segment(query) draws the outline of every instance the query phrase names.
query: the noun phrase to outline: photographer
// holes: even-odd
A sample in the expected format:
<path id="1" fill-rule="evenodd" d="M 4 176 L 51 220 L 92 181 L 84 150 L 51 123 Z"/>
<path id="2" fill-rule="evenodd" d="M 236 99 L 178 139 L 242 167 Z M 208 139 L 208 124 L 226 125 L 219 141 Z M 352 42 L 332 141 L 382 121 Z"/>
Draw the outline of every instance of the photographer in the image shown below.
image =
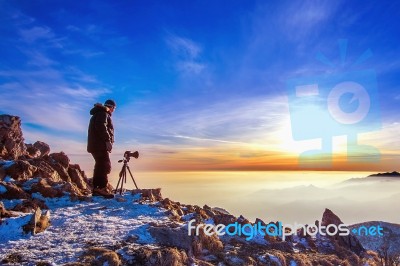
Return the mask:
<path id="1" fill-rule="evenodd" d="M 111 171 L 111 163 L 109 155 L 112 150 L 112 146 L 114 142 L 114 129 L 111 117 L 116 107 L 115 101 L 109 99 L 104 104 L 98 103 L 90 110 L 91 117 L 88 130 L 88 136 L 87 151 L 91 153 L 95 161 L 93 176 L 93 187 L 92 196 L 102 196 L 105 198 L 113 198 L 114 196 L 111 192 L 107 190 L 108 179 L 108 175 Z"/>

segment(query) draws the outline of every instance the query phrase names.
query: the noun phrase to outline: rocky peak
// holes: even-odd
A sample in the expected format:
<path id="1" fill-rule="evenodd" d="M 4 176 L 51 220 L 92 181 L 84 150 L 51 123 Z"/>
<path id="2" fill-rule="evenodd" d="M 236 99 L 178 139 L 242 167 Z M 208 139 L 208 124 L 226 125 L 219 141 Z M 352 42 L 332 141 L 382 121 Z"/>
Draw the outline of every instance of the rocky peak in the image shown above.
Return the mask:
<path id="1" fill-rule="evenodd" d="M 321 224 L 322 226 L 326 226 L 330 224 L 338 225 L 343 224 L 343 223 L 339 217 L 330 210 L 331 209 L 326 208 L 324 212 L 322 217 Z"/>
<path id="2" fill-rule="evenodd" d="M 21 121 L 18 116 L 4 115 L 0 115 L 0 158 L 10 160 L 14 160 L 26 154 L 26 147 L 24 143 L 24 140 L 21 128 Z"/>
<path id="3" fill-rule="evenodd" d="M 27 150 L 28 155 L 33 158 L 38 158 L 43 157 L 49 154 L 50 153 L 50 149 L 49 145 L 45 143 L 40 141 L 37 141 L 33 144 L 26 144 Z"/>
<path id="4" fill-rule="evenodd" d="M 32 200 L 32 193 L 39 193 L 43 196 L 48 197 L 61 197 L 67 193 L 72 197 L 81 197 L 90 194 L 91 185 L 84 172 L 80 169 L 79 165 L 74 164 L 70 164 L 70 160 L 64 152 L 50 153 L 50 149 L 49 145 L 41 141 L 37 141 L 33 144 L 25 144 L 21 127 L 21 121 L 19 117 L 7 115 L 0 115 L 0 185 L 5 189 L 0 194 L 0 198 L 15 199 L 23 198 L 28 200 Z"/>
<path id="5" fill-rule="evenodd" d="M 341 236 L 338 234 L 329 237 L 333 243 L 335 243 L 338 247 L 342 248 L 346 248 L 358 255 L 365 251 L 365 250 L 361 243 L 357 238 L 357 237 L 352 234 L 350 234 L 346 236 Z M 333 224 L 337 226 L 343 223 L 339 217 L 330 210 L 329 209 L 325 209 L 325 210 L 322 217 L 321 224 L 323 226 L 329 226 L 327 225 Z"/>

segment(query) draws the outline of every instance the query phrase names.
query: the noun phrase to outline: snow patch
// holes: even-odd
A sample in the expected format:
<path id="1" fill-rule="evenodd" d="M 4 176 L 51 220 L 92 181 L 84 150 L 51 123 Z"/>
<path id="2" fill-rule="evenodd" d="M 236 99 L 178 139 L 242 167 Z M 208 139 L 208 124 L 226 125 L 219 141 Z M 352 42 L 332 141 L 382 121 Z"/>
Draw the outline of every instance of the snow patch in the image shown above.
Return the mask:
<path id="1" fill-rule="evenodd" d="M 31 190 L 32 185 L 33 185 L 39 182 L 39 178 L 34 178 L 29 180 L 25 182 L 24 182 L 22 187 L 24 191 Z"/>
<path id="2" fill-rule="evenodd" d="M 23 232 L 22 226 L 26 225 L 30 220 L 33 214 L 20 214 L 22 215 L 18 217 L 14 217 L 3 220 L 3 221 L 0 227 L 0 238 L 2 242 L 13 241 L 25 241 L 22 239 L 28 237 L 26 236 L 28 235 Z M 0 244 L 0 247 L 2 247 L 2 244 Z M 2 251 L 3 249 L 4 248 L 0 248 Z"/>
<path id="3" fill-rule="evenodd" d="M 18 217 L 5 219 L 0 226 L 0 261 L 10 254 L 15 253 L 23 254 L 23 259 L 32 263 L 45 260 L 50 263 L 58 265 L 77 261 L 80 254 L 91 246 L 115 246 L 131 237 L 136 236 L 136 244 L 152 245 L 156 243 L 148 231 L 150 223 L 162 225 L 168 223 L 169 219 L 164 210 L 154 206 L 150 203 L 136 203 L 137 197 L 133 195 L 124 195 L 125 202 L 120 202 L 115 199 L 104 199 L 100 197 L 92 197 L 90 202 L 73 202 L 66 196 L 59 198 L 45 198 L 38 193 L 34 193 L 34 197 L 44 200 L 51 211 L 51 225 L 42 233 L 34 235 L 25 235 L 22 231 L 21 227 L 30 221 L 32 214 L 25 215 Z"/>
<path id="4" fill-rule="evenodd" d="M 8 209 L 12 209 L 16 206 L 24 201 L 25 200 L 19 199 L 13 199 L 11 200 L 5 199 L 0 200 L 3 202 L 5 208 Z"/>
<path id="5" fill-rule="evenodd" d="M 271 260 L 275 262 L 279 265 L 283 265 L 282 264 L 279 259 L 275 256 L 271 254 L 268 254 L 268 255 L 270 259 Z"/>
<path id="6" fill-rule="evenodd" d="M 262 245 L 267 245 L 268 243 L 267 239 L 266 241 L 263 235 L 262 237 L 262 235 L 257 233 L 250 241 L 250 242 L 256 243 Z"/>
<path id="7" fill-rule="evenodd" d="M 12 178 L 10 177 L 12 176 L 7 175 L 3 180 L 4 182 L 8 182 L 12 183 L 16 181 Z"/>
<path id="8" fill-rule="evenodd" d="M 0 185 L 0 194 L 3 194 L 7 192 L 6 186 L 5 188 L 3 185 Z"/>
<path id="9" fill-rule="evenodd" d="M 196 214 L 193 213 L 189 213 L 187 214 L 183 216 L 182 215 L 182 220 L 185 221 L 189 221 L 193 219 L 194 219 L 194 215 Z"/>
<path id="10" fill-rule="evenodd" d="M 0 166 L 4 168 L 5 169 L 13 165 L 14 163 L 14 161 L 10 160 L 2 160 L 4 161 L 0 161 Z"/>

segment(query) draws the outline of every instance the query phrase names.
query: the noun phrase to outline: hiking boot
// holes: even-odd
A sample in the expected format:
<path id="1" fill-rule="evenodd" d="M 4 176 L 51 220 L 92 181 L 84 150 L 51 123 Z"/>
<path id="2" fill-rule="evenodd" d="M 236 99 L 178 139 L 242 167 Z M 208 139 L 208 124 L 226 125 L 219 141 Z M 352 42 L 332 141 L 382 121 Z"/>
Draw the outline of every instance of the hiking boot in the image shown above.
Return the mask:
<path id="1" fill-rule="evenodd" d="M 106 189 L 109 194 L 110 192 L 112 195 L 115 190 L 111 184 L 109 183 L 107 183 Z"/>
<path id="2" fill-rule="evenodd" d="M 92 194 L 92 196 L 101 196 L 108 199 L 114 198 L 114 194 L 108 192 L 106 188 L 94 188 Z"/>

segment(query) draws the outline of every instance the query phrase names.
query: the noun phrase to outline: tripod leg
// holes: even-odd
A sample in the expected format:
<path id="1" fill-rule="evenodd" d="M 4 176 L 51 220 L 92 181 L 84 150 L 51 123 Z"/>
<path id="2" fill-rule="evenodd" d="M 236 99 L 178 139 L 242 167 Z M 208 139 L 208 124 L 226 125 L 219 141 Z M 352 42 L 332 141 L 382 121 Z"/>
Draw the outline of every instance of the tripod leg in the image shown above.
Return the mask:
<path id="1" fill-rule="evenodd" d="M 130 170 L 129 166 L 127 166 L 127 168 L 132 179 L 135 185 L 136 189 L 139 189 L 136 183 Z"/>
<path id="2" fill-rule="evenodd" d="M 122 177 L 120 190 L 119 194 L 122 195 L 123 187 L 124 180 L 126 179 L 126 168 L 124 165 L 124 171 Z"/>
<path id="3" fill-rule="evenodd" d="M 121 182 L 121 186 L 122 185 L 121 181 L 122 179 L 124 168 L 122 168 L 119 174 L 119 179 L 116 187 L 114 193 L 117 193 L 118 189 L 118 188 Z"/>
<path id="4" fill-rule="evenodd" d="M 120 189 L 119 194 L 122 195 L 123 185 L 123 183 L 126 177 L 125 178 L 126 174 L 126 165 L 125 162 L 121 170 L 120 174 L 120 178 L 118 182 L 119 185 L 120 183 Z M 116 191 L 118 191 L 118 187 L 117 185 Z"/>

